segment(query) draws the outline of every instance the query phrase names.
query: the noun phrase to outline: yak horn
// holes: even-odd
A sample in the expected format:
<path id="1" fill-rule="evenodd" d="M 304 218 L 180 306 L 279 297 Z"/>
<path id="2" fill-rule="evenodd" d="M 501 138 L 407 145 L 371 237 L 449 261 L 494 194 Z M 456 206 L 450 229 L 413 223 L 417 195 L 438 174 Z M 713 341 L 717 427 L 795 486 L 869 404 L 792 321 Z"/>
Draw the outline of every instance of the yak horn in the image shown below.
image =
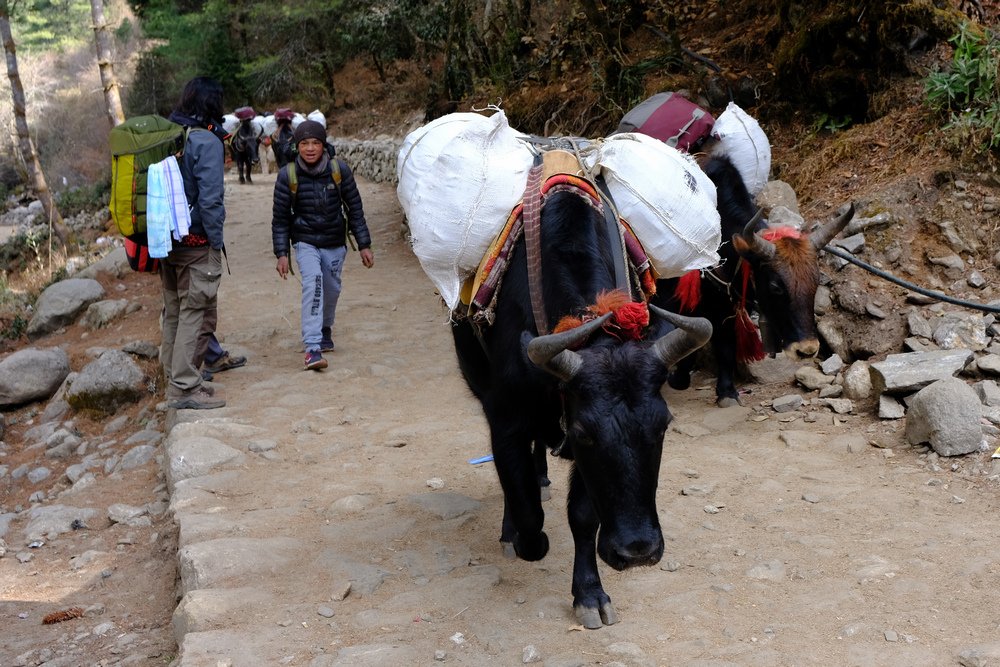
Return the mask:
<path id="1" fill-rule="evenodd" d="M 769 260 L 775 255 L 776 249 L 773 243 L 763 238 L 756 233 L 756 227 L 763 216 L 763 209 L 759 207 L 755 214 L 745 226 L 742 233 L 743 238 L 750 246 L 754 254 L 764 259 Z"/>
<path id="2" fill-rule="evenodd" d="M 835 220 L 813 231 L 809 237 L 812 244 L 818 250 L 824 247 L 838 234 L 843 230 L 853 217 L 855 213 L 855 206 L 852 202 L 847 212 Z"/>
<path id="3" fill-rule="evenodd" d="M 670 312 L 650 304 L 649 311 L 678 328 L 659 338 L 652 347 L 652 351 L 663 364 L 665 368 L 668 368 L 707 343 L 711 337 L 713 330 L 712 324 L 707 319 L 699 317 L 689 317 Z"/>
<path id="4" fill-rule="evenodd" d="M 600 317 L 586 322 L 575 328 L 559 333 L 535 337 L 527 345 L 527 353 L 530 360 L 537 366 L 554 375 L 564 382 L 571 380 L 581 368 L 583 363 L 581 356 L 575 352 L 567 348 L 585 339 L 604 324 L 613 314 L 607 313 Z"/>

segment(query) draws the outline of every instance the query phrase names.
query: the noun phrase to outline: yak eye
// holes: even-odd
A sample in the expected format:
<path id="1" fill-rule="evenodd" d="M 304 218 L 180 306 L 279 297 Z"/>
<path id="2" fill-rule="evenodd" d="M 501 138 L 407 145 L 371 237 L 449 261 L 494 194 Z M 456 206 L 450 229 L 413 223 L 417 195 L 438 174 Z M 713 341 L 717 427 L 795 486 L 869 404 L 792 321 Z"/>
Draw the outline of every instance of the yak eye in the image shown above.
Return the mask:
<path id="1" fill-rule="evenodd" d="M 590 447 L 593 446 L 594 442 L 588 431 L 577 425 L 572 428 L 569 434 L 575 444 L 586 447 Z"/>
<path id="2" fill-rule="evenodd" d="M 786 293 L 785 285 L 779 280 L 775 279 L 770 281 L 769 286 L 769 291 L 772 295 L 777 296 L 784 296 Z"/>

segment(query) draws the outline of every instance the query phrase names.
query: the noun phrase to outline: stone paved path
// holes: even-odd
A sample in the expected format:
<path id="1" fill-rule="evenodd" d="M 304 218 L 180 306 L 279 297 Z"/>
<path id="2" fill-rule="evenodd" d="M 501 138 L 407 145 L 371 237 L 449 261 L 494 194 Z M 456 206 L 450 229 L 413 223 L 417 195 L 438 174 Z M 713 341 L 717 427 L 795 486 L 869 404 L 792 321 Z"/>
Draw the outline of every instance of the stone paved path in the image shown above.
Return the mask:
<path id="1" fill-rule="evenodd" d="M 824 418 L 814 423 L 749 420 L 749 408 L 716 409 L 710 391 L 667 392 L 677 427 L 668 434 L 657 501 L 668 544 L 659 567 L 622 573 L 600 570 L 622 622 L 597 631 L 581 631 L 569 605 L 572 544 L 564 515 L 566 466 L 552 461 L 552 499 L 546 506 L 551 553 L 540 563 L 506 560 L 497 542 L 502 501 L 492 464 L 470 465 L 468 460 L 488 453 L 485 422 L 458 374 L 444 311 L 401 234 L 401 218 L 392 186 L 362 183 L 366 210 L 375 239 L 376 267 L 369 271 L 350 253 L 329 370 L 302 372 L 298 328 L 299 284 L 277 278 L 270 246 L 269 218 L 272 177 L 262 176 L 254 186 L 235 186 L 228 198 L 227 242 L 232 273 L 223 282 L 220 331 L 227 347 L 250 355 L 249 366 L 218 375 L 229 404 L 222 410 L 173 414 L 165 450 L 172 509 L 180 528 L 180 603 L 174 617 L 182 667 L 452 665 L 684 665 L 720 667 L 734 665 L 953 665 L 962 650 L 997 656 L 994 580 L 1000 566 L 995 545 L 981 533 L 997 509 L 994 485 L 914 451 L 900 451 L 901 434 L 864 417 Z M 875 436 L 894 454 L 868 445 Z"/>

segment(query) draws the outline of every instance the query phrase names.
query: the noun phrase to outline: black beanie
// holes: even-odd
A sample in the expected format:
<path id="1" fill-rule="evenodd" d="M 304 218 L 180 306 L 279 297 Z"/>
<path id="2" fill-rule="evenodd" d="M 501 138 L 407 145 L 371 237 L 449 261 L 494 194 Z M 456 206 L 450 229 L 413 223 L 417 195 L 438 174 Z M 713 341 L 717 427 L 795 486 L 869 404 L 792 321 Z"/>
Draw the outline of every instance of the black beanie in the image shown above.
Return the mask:
<path id="1" fill-rule="evenodd" d="M 293 140 L 296 145 L 305 139 L 310 138 L 316 139 L 322 143 L 325 143 L 327 138 L 326 129 L 323 125 L 316 121 L 309 120 L 305 120 L 298 125 L 293 134 Z"/>

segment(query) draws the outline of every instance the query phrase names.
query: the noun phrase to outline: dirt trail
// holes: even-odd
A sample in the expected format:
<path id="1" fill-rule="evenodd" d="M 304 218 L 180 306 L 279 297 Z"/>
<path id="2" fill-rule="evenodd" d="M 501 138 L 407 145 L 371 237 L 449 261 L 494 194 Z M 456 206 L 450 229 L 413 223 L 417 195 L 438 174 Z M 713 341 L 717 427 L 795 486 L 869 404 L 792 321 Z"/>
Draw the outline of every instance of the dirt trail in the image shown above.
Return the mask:
<path id="1" fill-rule="evenodd" d="M 677 422 L 667 437 L 657 502 L 668 546 L 661 566 L 622 573 L 600 570 L 622 622 L 596 631 L 582 631 L 573 617 L 570 590 L 572 542 L 565 520 L 566 463 L 551 459 L 552 498 L 546 505 L 550 553 L 540 564 L 505 559 L 497 542 L 502 504 L 493 464 L 471 465 L 468 460 L 489 453 L 485 421 L 459 376 L 443 309 L 404 239 L 393 186 L 362 183 L 362 194 L 375 241 L 376 267 L 365 271 L 356 252 L 349 254 L 328 371 L 303 373 L 298 332 L 299 284 L 277 278 L 270 246 L 269 214 L 272 177 L 260 176 L 254 186 L 237 187 L 228 197 L 227 243 L 232 274 L 223 281 L 220 328 L 227 347 L 249 354 L 249 366 L 220 375 L 229 406 L 198 417 L 226 417 L 262 429 L 242 442 L 245 454 L 174 493 L 182 551 L 223 539 L 256 539 L 260 566 L 250 575 L 227 576 L 227 563 L 216 563 L 204 589 L 244 589 L 200 616 L 202 627 L 181 639 L 181 665 L 515 665 L 530 661 L 548 665 L 957 665 L 959 653 L 984 644 L 987 655 L 1000 656 L 994 578 L 1000 571 L 1000 539 L 990 527 L 998 505 L 995 482 L 971 471 L 984 454 L 947 461 L 902 446 L 902 432 L 862 416 L 781 422 L 774 413 L 759 422 L 750 408 L 717 409 L 710 390 L 664 391 Z M 792 391 L 792 387 L 753 388 L 752 401 Z"/>

